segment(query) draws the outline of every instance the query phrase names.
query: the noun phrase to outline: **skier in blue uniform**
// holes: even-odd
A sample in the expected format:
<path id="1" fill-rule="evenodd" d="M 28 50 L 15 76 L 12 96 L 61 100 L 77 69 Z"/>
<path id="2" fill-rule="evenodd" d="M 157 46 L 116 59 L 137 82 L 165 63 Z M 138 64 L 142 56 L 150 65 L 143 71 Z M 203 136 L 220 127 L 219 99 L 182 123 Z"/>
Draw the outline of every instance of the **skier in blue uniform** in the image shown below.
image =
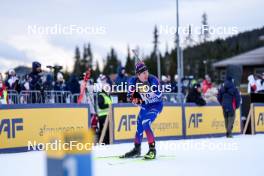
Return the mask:
<path id="1" fill-rule="evenodd" d="M 142 62 L 136 63 L 136 76 L 130 78 L 128 82 L 129 88 L 128 93 L 128 97 L 132 103 L 140 106 L 140 111 L 137 120 L 137 130 L 135 135 L 134 144 L 134 148 L 130 151 L 121 156 L 121 158 L 130 158 L 139 157 L 141 154 L 141 144 L 143 136 L 143 132 L 145 131 L 149 146 L 149 150 L 145 156 L 144 154 L 144 159 L 155 159 L 156 157 L 155 138 L 152 130 L 151 125 L 156 118 L 158 114 L 162 111 L 163 105 L 162 98 L 162 94 L 159 88 L 159 80 L 154 76 L 149 74 L 146 65 Z"/>

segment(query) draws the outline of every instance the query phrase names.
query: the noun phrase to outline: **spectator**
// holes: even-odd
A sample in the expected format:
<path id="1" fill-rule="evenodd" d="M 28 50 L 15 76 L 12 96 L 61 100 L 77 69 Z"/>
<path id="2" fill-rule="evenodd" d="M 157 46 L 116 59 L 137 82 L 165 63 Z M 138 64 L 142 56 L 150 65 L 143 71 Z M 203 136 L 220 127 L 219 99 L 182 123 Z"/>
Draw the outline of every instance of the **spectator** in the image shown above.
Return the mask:
<path id="1" fill-rule="evenodd" d="M 8 101 L 7 96 L 7 90 L 3 80 L 2 74 L 0 72 L 0 104 L 7 104 Z"/>
<path id="2" fill-rule="evenodd" d="M 219 91 L 218 98 L 218 100 L 222 107 L 225 120 L 226 136 L 228 138 L 232 138 L 232 132 L 233 126 L 235 119 L 235 110 L 239 108 L 240 106 L 240 102 L 241 98 L 238 90 L 235 86 L 234 81 L 231 77 L 227 77 L 225 81 L 221 87 Z"/>
<path id="3" fill-rule="evenodd" d="M 46 91 L 52 91 L 54 88 L 53 78 L 51 74 L 48 74 L 46 77 L 46 79 L 43 85 L 43 89 Z"/>
<path id="4" fill-rule="evenodd" d="M 128 79 L 127 74 L 124 67 L 121 67 L 119 70 L 118 75 L 115 81 L 115 84 L 118 85 L 123 85 L 123 89 L 125 87 L 125 83 L 126 84 Z"/>
<path id="5" fill-rule="evenodd" d="M 205 80 L 203 80 L 202 85 L 202 93 L 205 94 L 206 93 L 208 89 L 212 88 L 212 83 L 211 79 L 209 75 L 205 75 Z"/>
<path id="6" fill-rule="evenodd" d="M 167 85 L 171 86 L 169 87 L 172 88 L 172 83 L 171 76 L 169 75 L 167 75 L 167 79 L 166 84 Z"/>
<path id="7" fill-rule="evenodd" d="M 248 93 L 256 93 L 257 89 L 256 82 L 254 75 L 253 76 L 252 74 L 248 76 Z"/>
<path id="8" fill-rule="evenodd" d="M 44 95 L 44 102 L 47 103 L 55 103 L 56 101 L 56 96 L 55 98 L 56 93 L 53 92 L 54 88 L 54 84 L 53 77 L 51 73 L 47 74 L 46 76 L 42 76 L 43 87 L 44 93 L 43 91 Z"/>
<path id="9" fill-rule="evenodd" d="M 256 81 L 257 92 L 260 93 L 264 93 L 264 71 L 261 76 L 261 78 Z"/>
<path id="10" fill-rule="evenodd" d="M 102 130 L 103 130 L 106 118 L 110 109 L 109 110 L 111 103 L 112 105 L 112 101 L 111 99 L 107 87 L 108 86 L 110 85 L 107 83 L 107 79 L 106 76 L 102 75 L 101 75 L 98 80 L 101 88 L 102 88 L 100 92 L 98 94 L 98 106 L 97 110 L 98 110 L 99 128 L 99 140 L 102 134 Z M 102 143 L 109 144 L 109 128 L 107 128 L 107 131 L 105 136 Z"/>
<path id="11" fill-rule="evenodd" d="M 118 75 L 115 80 L 115 84 L 119 87 L 114 90 L 114 91 L 119 92 L 116 95 L 117 98 L 119 102 L 127 102 L 127 98 L 126 93 L 127 92 L 126 87 L 128 79 L 128 77 L 126 71 L 124 67 L 121 67 L 118 72 Z"/>
<path id="12" fill-rule="evenodd" d="M 169 93 L 171 92 L 166 92 L 166 90 L 170 90 L 173 91 L 173 86 L 171 80 L 171 78 L 168 74 L 167 76 L 163 75 L 162 74 L 160 83 L 161 89 L 163 92 L 164 90 L 162 97 L 163 101 L 174 102 L 176 102 L 177 97 L 172 94 Z"/>
<path id="13" fill-rule="evenodd" d="M 164 75 L 162 75 L 161 78 L 160 84 L 162 85 L 166 85 L 168 82 L 168 78 Z"/>
<path id="14" fill-rule="evenodd" d="M 60 73 L 57 73 L 57 79 L 54 86 L 54 91 L 60 91 L 56 93 L 55 102 L 58 103 L 62 103 L 69 102 L 68 97 L 65 91 L 66 91 L 66 86 L 64 78 L 62 74 L 63 73 L 58 72 Z"/>
<path id="15" fill-rule="evenodd" d="M 80 85 L 78 80 L 76 76 L 75 75 L 71 75 L 68 82 L 66 84 L 67 90 L 68 90 L 73 94 L 79 94 L 80 92 Z"/>
<path id="16" fill-rule="evenodd" d="M 89 104 L 90 108 L 90 112 L 93 114 L 91 115 L 96 114 L 95 107 L 95 101 L 96 97 L 94 93 L 95 89 L 94 91 L 94 83 L 92 79 L 91 79 L 87 82 L 86 89 L 86 95 L 84 97 L 85 102 Z"/>
<path id="17" fill-rule="evenodd" d="M 19 92 L 19 80 L 17 76 L 16 77 L 16 73 L 14 69 L 10 69 L 8 72 L 8 76 L 6 80 L 5 85 L 8 90 L 14 90 L 18 92 Z"/>
<path id="18" fill-rule="evenodd" d="M 202 92 L 201 85 L 199 84 L 194 84 L 193 87 L 188 94 L 186 99 L 186 103 L 194 103 L 199 106 L 203 106 L 206 105 L 206 101 L 203 98 L 201 92 Z"/>
<path id="19" fill-rule="evenodd" d="M 20 80 L 20 86 L 22 91 L 29 91 L 30 89 L 30 84 L 29 79 L 30 81 L 29 75 L 25 75 L 23 79 Z"/>
<path id="20" fill-rule="evenodd" d="M 204 98 L 207 104 L 208 103 L 218 103 L 217 97 L 218 93 L 218 90 L 214 84 L 213 84 L 212 88 L 208 89 L 206 93 L 204 94 Z"/>
<path id="21" fill-rule="evenodd" d="M 172 88 L 172 92 L 173 92 L 177 93 L 178 87 L 177 89 L 178 82 L 177 84 L 178 79 L 178 75 L 174 75 L 174 79 L 171 84 Z"/>
<path id="22" fill-rule="evenodd" d="M 66 86 L 63 75 L 61 75 L 63 74 L 59 72 L 57 75 L 57 79 L 54 86 L 54 90 L 57 91 L 66 91 Z"/>
<path id="23" fill-rule="evenodd" d="M 42 84 L 41 77 L 40 73 L 42 72 L 41 68 L 41 64 L 38 62 L 33 62 L 32 65 L 32 71 L 29 75 L 29 82 L 30 90 L 36 90 L 41 91 L 42 89 Z"/>
<path id="24" fill-rule="evenodd" d="M 41 69 L 41 64 L 38 62 L 33 62 L 32 65 L 32 71 L 29 75 L 29 83 L 30 91 L 32 91 L 33 92 L 29 92 L 28 97 L 26 101 L 28 102 L 26 103 L 42 103 L 43 97 L 43 83 L 41 77 L 42 77 L 41 74 L 42 70 Z M 38 92 L 35 91 L 40 91 L 41 93 L 41 94 Z"/>

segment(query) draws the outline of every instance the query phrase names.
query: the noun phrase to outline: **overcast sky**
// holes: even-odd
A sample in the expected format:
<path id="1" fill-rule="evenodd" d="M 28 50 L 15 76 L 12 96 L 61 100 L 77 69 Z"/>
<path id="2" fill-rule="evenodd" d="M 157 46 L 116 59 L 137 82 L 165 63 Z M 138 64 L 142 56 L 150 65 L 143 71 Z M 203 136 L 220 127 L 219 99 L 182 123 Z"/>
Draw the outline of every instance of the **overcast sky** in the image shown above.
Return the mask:
<path id="1" fill-rule="evenodd" d="M 165 51 L 166 45 L 170 49 L 174 47 L 174 32 L 176 21 L 175 15 L 176 13 L 175 0 L 135 0 L 131 1 L 117 0 L 47 0 L 43 1 L 39 0 L 2 0 L 0 6 L 0 72 L 2 72 L 21 64 L 30 66 L 32 61 L 39 60 L 44 66 L 52 64 L 60 64 L 71 69 L 73 63 L 74 49 L 76 45 L 83 47 L 84 42 L 91 42 L 93 52 L 95 57 L 101 64 L 111 46 L 115 48 L 119 57 L 124 64 L 128 45 L 132 48 L 139 47 L 141 55 L 148 55 L 153 47 L 153 29 L 156 24 L 160 32 L 159 47 L 161 51 Z M 225 37 L 243 31 L 263 27 L 264 12 L 263 14 L 264 0 L 180 0 L 180 25 L 187 28 L 190 23 L 194 27 L 200 27 L 202 13 L 206 12 L 208 16 L 208 22 L 210 26 L 217 28 L 223 28 L 227 31 L 225 35 L 221 34 L 215 34 L 211 35 L 212 39 Z M 48 30 L 56 25 L 68 29 L 73 29 L 69 34 L 69 30 L 64 33 L 53 33 Z M 87 28 L 87 33 L 83 32 L 77 33 L 76 28 L 83 29 Z M 36 34 L 32 32 L 32 28 L 40 30 Z M 196 38 L 198 34 L 194 33 L 192 37 Z M 48 32 L 42 33 L 45 28 Z M 184 34 L 182 33 L 182 42 L 184 38 Z"/>

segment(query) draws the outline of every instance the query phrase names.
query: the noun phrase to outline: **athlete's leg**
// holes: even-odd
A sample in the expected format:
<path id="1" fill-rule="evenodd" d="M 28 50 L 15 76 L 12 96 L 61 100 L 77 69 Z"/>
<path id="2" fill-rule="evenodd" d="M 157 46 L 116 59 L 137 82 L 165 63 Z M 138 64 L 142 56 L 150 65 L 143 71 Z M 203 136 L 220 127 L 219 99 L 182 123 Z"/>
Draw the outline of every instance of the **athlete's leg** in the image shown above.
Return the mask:
<path id="1" fill-rule="evenodd" d="M 151 128 L 151 124 L 153 123 L 157 116 L 159 112 L 158 110 L 154 109 L 150 109 L 145 115 L 144 120 L 142 120 L 142 126 L 144 131 L 145 131 L 147 138 L 149 144 L 153 143 L 155 140 L 154 134 Z"/>
<path id="2" fill-rule="evenodd" d="M 148 111 L 146 111 L 143 109 L 141 109 L 138 116 L 137 123 L 137 130 L 135 135 L 134 144 L 135 145 L 133 149 L 130 151 L 119 157 L 124 158 L 126 158 L 139 157 L 141 153 L 141 144 L 143 136 L 143 131 L 144 131 L 142 123 L 142 118 L 143 120 L 144 114 Z"/>
<path id="3" fill-rule="evenodd" d="M 149 109 L 147 113 L 146 113 L 143 121 L 142 122 L 143 128 L 146 134 L 149 146 L 149 150 L 147 154 L 143 157 L 146 159 L 155 159 L 156 157 L 155 139 L 153 132 L 151 128 L 151 125 L 152 123 L 156 118 L 160 111 L 157 109 L 156 109 L 152 108 L 154 109 Z"/>
<path id="4" fill-rule="evenodd" d="M 143 130 L 144 132 L 142 121 L 143 120 L 145 115 L 147 112 L 145 109 L 141 109 L 138 116 L 137 123 L 137 130 L 135 136 L 135 141 L 134 139 L 135 144 L 141 144 L 143 136 Z"/>

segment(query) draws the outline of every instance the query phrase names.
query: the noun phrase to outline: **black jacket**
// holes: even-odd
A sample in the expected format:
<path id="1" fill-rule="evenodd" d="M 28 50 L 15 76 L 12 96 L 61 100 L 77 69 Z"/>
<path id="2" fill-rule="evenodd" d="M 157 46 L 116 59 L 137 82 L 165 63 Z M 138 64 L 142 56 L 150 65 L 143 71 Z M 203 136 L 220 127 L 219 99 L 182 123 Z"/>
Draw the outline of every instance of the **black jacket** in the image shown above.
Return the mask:
<path id="1" fill-rule="evenodd" d="M 196 88 L 192 88 L 187 96 L 186 101 L 186 103 L 194 103 L 199 106 L 203 106 L 206 105 L 206 102 L 203 98 L 200 92 L 198 92 Z"/>
<path id="2" fill-rule="evenodd" d="M 43 89 L 43 84 L 41 78 L 40 72 L 37 71 L 37 67 L 42 66 L 37 62 L 33 62 L 32 67 L 32 71 L 29 75 L 29 78 L 30 90 L 37 90 L 39 91 Z"/>

